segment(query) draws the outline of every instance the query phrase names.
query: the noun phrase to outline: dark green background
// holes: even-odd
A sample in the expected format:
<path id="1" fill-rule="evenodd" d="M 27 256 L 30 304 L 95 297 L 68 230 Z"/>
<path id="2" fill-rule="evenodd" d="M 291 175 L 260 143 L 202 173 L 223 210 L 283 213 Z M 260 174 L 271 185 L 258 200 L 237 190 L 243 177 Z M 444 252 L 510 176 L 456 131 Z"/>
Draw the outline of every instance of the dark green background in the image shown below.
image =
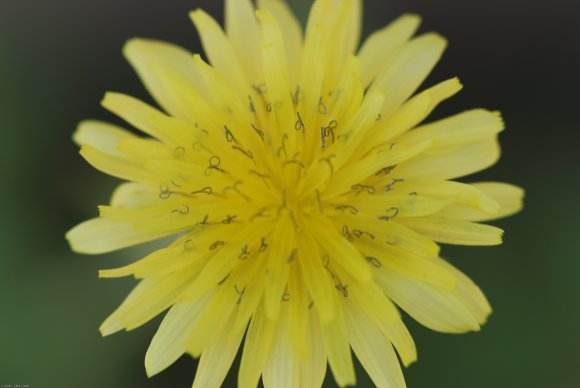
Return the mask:
<path id="1" fill-rule="evenodd" d="M 98 106 L 106 90 L 121 91 L 150 100 L 121 54 L 122 44 L 132 36 L 165 39 L 199 52 L 198 38 L 186 12 L 201 5 L 221 20 L 222 1 L 180 0 L 0 0 L 0 384 L 29 384 L 34 387 L 190 387 L 194 374 L 194 362 L 187 356 L 158 376 L 147 380 L 143 365 L 144 354 L 160 319 L 132 332 L 101 338 L 96 328 L 122 300 L 135 280 L 97 280 L 97 269 L 109 268 L 138 257 L 140 252 L 124 252 L 98 257 L 71 254 L 63 236 L 66 230 L 84 219 L 96 215 L 96 205 L 106 202 L 117 181 L 90 168 L 80 157 L 70 138 L 77 122 L 86 118 L 115 119 Z M 423 31 L 437 30 L 450 40 L 449 50 L 427 84 L 458 75 L 465 85 L 464 91 L 437 111 L 436 117 L 478 106 L 502 110 L 509 129 L 501 135 L 504 152 L 501 162 L 476 178 L 510 181 L 527 188 L 526 211 L 496 224 L 506 229 L 504 246 L 487 248 L 444 247 L 443 253 L 478 282 L 494 306 L 494 314 L 481 333 L 457 336 L 434 333 L 407 319 L 419 349 L 419 362 L 404 371 L 409 387 L 515 387 L 560 388 L 580 386 L 580 261 L 578 245 L 579 195 L 579 164 L 580 8 L 574 1 L 502 0 L 392 0 L 366 2 L 365 35 L 408 10 L 424 16 Z M 295 1 L 291 3 L 304 20 L 308 1 Z M 359 370 L 360 386 L 372 386 L 365 374 Z M 228 387 L 234 382 L 230 373 Z"/>

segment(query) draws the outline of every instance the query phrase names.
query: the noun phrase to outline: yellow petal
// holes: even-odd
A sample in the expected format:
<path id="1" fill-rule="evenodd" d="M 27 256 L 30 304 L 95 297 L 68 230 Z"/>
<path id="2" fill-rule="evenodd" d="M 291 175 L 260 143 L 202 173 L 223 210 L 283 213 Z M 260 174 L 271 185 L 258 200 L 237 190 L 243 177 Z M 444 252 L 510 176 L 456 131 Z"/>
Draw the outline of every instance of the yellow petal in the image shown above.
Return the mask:
<path id="1" fill-rule="evenodd" d="M 239 64 L 245 75 L 246 79 L 252 80 L 253 83 L 258 84 L 262 82 L 264 68 L 262 66 L 260 54 L 260 37 L 258 25 L 254 12 L 254 7 L 251 0 L 225 0 L 225 28 L 227 36 L 231 42 L 231 46 L 237 57 Z"/>
<path id="2" fill-rule="evenodd" d="M 443 210 L 441 215 L 448 218 L 471 221 L 488 221 L 506 217 L 514 214 L 518 212 L 523 208 L 524 190 L 521 188 L 510 184 L 497 182 L 483 182 L 471 184 L 473 187 L 489 196 L 499 204 L 498 208 L 495 212 L 487 213 L 482 212 L 475 209 L 460 205 L 451 206 Z"/>
<path id="3" fill-rule="evenodd" d="M 473 281 L 460 271 L 444 260 L 437 258 L 436 262 L 445 267 L 457 277 L 457 287 L 454 292 L 456 296 L 475 318 L 481 326 L 484 324 L 491 313 L 492 309 L 484 294 L 476 284 Z"/>
<path id="4" fill-rule="evenodd" d="M 364 97 L 364 90 L 360 83 L 359 61 L 357 57 L 352 56 L 347 59 L 336 87 L 329 95 L 327 100 L 323 95 L 316 109 L 325 114 L 319 119 L 323 120 L 324 128 L 328 128 L 331 132 L 325 133 L 323 128 L 312 127 L 318 123 L 304 124 L 305 135 L 304 146 L 305 159 L 307 163 L 314 161 L 323 151 L 321 143 L 327 147 L 339 138 L 344 130 L 350 129 L 352 125 L 359 124 L 351 119 L 359 109 Z M 312 165 L 307 175 L 307 179 L 300 182 L 302 188 L 307 190 L 315 187 L 328 176 L 328 168 L 319 162 Z M 303 116 L 305 112 L 300 109 L 304 109 L 308 112 L 311 108 L 302 105 L 306 97 L 300 90 L 298 108 Z M 314 136 L 311 136 L 309 128 L 314 128 Z M 328 157 L 329 149 L 323 157 Z"/>
<path id="5" fill-rule="evenodd" d="M 299 88 L 295 92 L 295 97 L 297 104 L 296 111 L 301 114 L 304 130 L 317 131 L 319 112 L 324 113 L 324 98 L 322 89 L 325 78 L 325 67 L 327 59 L 327 54 L 323 46 L 324 24 L 313 23 L 310 27 L 311 18 L 309 18 L 309 28 L 306 35 L 300 69 Z M 317 136 L 305 136 L 303 148 L 306 155 L 312 155 L 314 151 L 319 145 Z M 328 1 L 319 1 L 314 3 L 311 13 L 321 6 Z"/>
<path id="6" fill-rule="evenodd" d="M 99 329 L 102 335 L 105 336 L 112 334 L 122 329 L 131 330 L 142 325 L 155 317 L 173 304 L 197 274 L 186 271 L 181 271 L 162 278 L 151 278 L 143 280 L 138 284 L 122 303 L 102 324 Z"/>
<path id="7" fill-rule="evenodd" d="M 152 159 L 144 161 L 144 168 L 149 172 L 161 178 L 165 181 L 169 181 L 173 180 L 181 185 L 192 188 L 196 190 L 200 190 L 206 187 L 211 187 L 212 193 L 216 192 L 221 193 L 226 186 L 233 183 L 231 178 L 227 175 L 218 170 L 207 169 L 211 162 L 208 159 L 207 166 L 203 166 L 182 161 L 174 160 L 158 160 Z"/>
<path id="8" fill-rule="evenodd" d="M 266 277 L 264 305 L 268 318 L 275 320 L 279 312 L 288 277 L 289 269 L 293 255 L 296 255 L 294 237 L 289 218 L 283 217 L 277 223 L 274 229 L 267 266 L 267 273 Z"/>
<path id="9" fill-rule="evenodd" d="M 422 217 L 433 214 L 448 206 L 452 201 L 448 200 L 431 198 L 419 195 L 402 195 L 394 194 L 380 195 L 381 194 L 367 197 L 363 196 L 355 197 L 348 201 L 334 207 L 334 211 L 339 215 L 346 212 L 353 213 L 363 213 L 366 215 L 376 216 L 379 220 L 386 222 L 397 219 L 412 217 Z"/>
<path id="10" fill-rule="evenodd" d="M 187 348 L 188 339 L 191 333 L 191 329 L 196 323 L 199 315 L 213 294 L 208 294 L 203 297 L 195 301 L 182 301 L 173 305 L 163 320 L 159 328 L 155 334 L 147 350 L 145 358 L 145 368 L 149 377 L 153 376 L 165 369 L 176 361 L 180 356 L 186 352 Z"/>
<path id="11" fill-rule="evenodd" d="M 256 259 L 256 262 L 252 271 L 245 271 L 244 278 L 236 280 L 241 284 L 237 287 L 240 289 L 245 289 L 243 296 L 239 304 L 234 331 L 241 330 L 245 330 L 250 320 L 263 300 L 263 293 L 265 285 L 265 277 L 266 275 L 264 269 L 266 264 L 267 254 L 265 253 L 260 253 Z M 238 278 L 243 278 L 239 274 Z"/>
<path id="12" fill-rule="evenodd" d="M 289 297 L 288 304 L 288 323 L 287 332 L 290 344 L 293 352 L 297 358 L 304 362 L 308 361 L 309 355 L 309 345 L 307 341 L 308 319 L 308 315 L 306 312 L 309 307 L 310 302 L 308 292 L 303 280 L 303 275 L 298 263 L 293 263 L 291 269 L 288 280 L 288 293 Z"/>
<path id="13" fill-rule="evenodd" d="M 132 222 L 136 229 L 149 230 L 171 230 L 175 232 L 192 227 L 197 223 L 197 218 L 202 217 L 206 214 L 207 209 L 191 209 L 187 203 L 181 204 L 167 201 L 155 206 L 144 208 L 119 208 L 108 206 L 99 206 L 100 215 L 109 219 L 130 222 Z"/>
<path id="14" fill-rule="evenodd" d="M 398 107 L 410 97 L 425 79 L 439 60 L 447 44 L 446 40 L 437 34 L 429 33 L 420 36 L 407 43 L 393 54 L 391 59 L 387 61 L 383 68 L 371 86 L 371 90 L 377 88 L 388 93 L 381 113 L 383 117 L 387 117 L 393 113 Z"/>
<path id="15" fill-rule="evenodd" d="M 291 98 L 288 71 L 286 67 L 286 56 L 282 34 L 275 18 L 267 10 L 258 10 L 256 14 L 260 22 L 261 30 L 261 56 L 264 67 L 264 73 L 266 88 L 271 105 L 271 116 L 269 123 L 274 141 L 276 146 L 281 145 L 281 138 L 284 133 L 288 139 L 288 152 L 293 155 L 296 151 L 296 142 L 295 119 L 293 105 Z"/>
<path id="16" fill-rule="evenodd" d="M 231 335 L 224 335 L 220 337 L 202 353 L 196 372 L 193 388 L 219 388 L 222 384 L 228 372 L 240 346 L 245 330 L 239 330 Z M 224 329 L 224 333 L 229 333 L 233 331 L 233 319 L 230 319 Z"/>
<path id="17" fill-rule="evenodd" d="M 339 307 L 336 312 L 334 320 L 322 325 L 322 336 L 328 356 L 328 361 L 337 384 L 342 387 L 356 384 L 356 379 L 347 330 L 342 306 Z M 339 298 L 335 294 L 334 298 Z M 338 301 L 336 305 L 341 305 Z"/>
<path id="18" fill-rule="evenodd" d="M 361 160 L 347 165 L 342 169 L 334 174 L 331 181 L 324 191 L 323 198 L 331 197 L 345 192 L 351 190 L 352 186 L 363 181 L 367 178 L 374 176 L 377 172 L 386 167 L 397 165 L 415 157 L 430 147 L 431 142 L 427 141 L 422 143 L 410 146 L 399 145 L 389 146 L 382 150 L 375 151 L 368 156 Z M 320 167 L 327 167 L 323 165 Z"/>
<path id="19" fill-rule="evenodd" d="M 159 179 L 156 175 L 145 170 L 142 165 L 126 157 L 117 156 L 105 153 L 96 149 L 89 145 L 83 145 L 81 149 L 80 154 L 94 167 L 99 170 L 115 177 L 131 181 L 153 183 L 157 183 Z"/>
<path id="20" fill-rule="evenodd" d="M 233 87 L 237 89 L 243 96 L 249 90 L 250 84 L 243 74 L 237 58 L 231 43 L 220 26 L 214 19 L 201 9 L 199 9 L 189 14 L 197 29 L 201 39 L 204 50 L 211 64 L 225 76 Z"/>
<path id="21" fill-rule="evenodd" d="M 438 84 L 418 94 L 402 105 L 392 116 L 385 118 L 380 117 L 380 122 L 369 134 L 362 147 L 355 155 L 359 156 L 370 149 L 381 145 L 406 132 L 424 120 L 442 101 L 451 97 L 461 90 L 462 86 L 456 77 Z M 423 143 L 432 139 L 428 137 L 420 139 L 413 139 L 414 141 L 406 141 L 404 136 L 400 141 L 407 145 Z"/>
<path id="22" fill-rule="evenodd" d="M 199 140 L 215 153 L 219 152 L 223 158 L 226 154 L 233 162 L 234 167 L 238 164 L 245 164 L 251 168 L 255 167 L 254 159 L 261 164 L 267 164 L 267 158 L 263 155 L 266 151 L 262 139 L 256 134 L 252 124 L 254 118 L 239 97 L 239 93 L 232 89 L 224 77 L 220 72 L 203 61 L 199 55 L 195 55 L 194 59 L 201 75 L 209 91 L 203 115 L 210 116 L 214 127 L 219 128 L 220 132 L 226 129 L 232 138 L 225 135 L 226 145 L 222 136 L 216 136 L 216 131 L 210 131 L 205 137 Z M 236 151 L 231 150 L 230 141 L 243 150 L 250 151 L 251 159 Z M 246 168 L 242 173 L 248 172 Z"/>
<path id="23" fill-rule="evenodd" d="M 364 97 L 364 90 L 360 81 L 361 77 L 360 64 L 360 60 L 355 56 L 350 56 L 343 67 L 343 71 L 336 86 L 336 88 L 329 97 L 328 105 L 329 111 L 329 117 L 333 118 L 336 123 L 335 134 L 335 138 L 338 138 L 344 130 L 351 129 L 346 125 L 357 112 L 361 106 Z"/>
<path id="24" fill-rule="evenodd" d="M 288 337 L 288 308 L 283 308 L 283 312 L 278 320 L 276 330 L 275 330 L 268 360 L 264 367 L 262 377 L 265 388 L 293 388 L 299 386 L 297 381 L 299 377 L 297 372 L 298 360 L 292 350 Z"/>
<path id="25" fill-rule="evenodd" d="M 135 135 L 115 125 L 99 121 L 92 120 L 88 120 L 80 123 L 73 137 L 74 142 L 79 145 L 89 145 L 102 152 L 112 155 L 121 157 L 124 155 L 117 150 L 118 143 L 123 139 L 135 138 Z"/>
<path id="26" fill-rule="evenodd" d="M 399 177 L 409 180 L 414 179 L 448 180 L 457 178 L 478 172 L 487 168 L 496 163 L 500 156 L 500 148 L 496 136 L 492 136 L 481 140 L 463 145 L 460 149 L 440 155 L 421 155 L 398 166 L 395 173 Z"/>
<path id="27" fill-rule="evenodd" d="M 385 388 L 403 388 L 406 386 L 397 357 L 390 342 L 385 336 L 361 310 L 355 303 L 348 303 L 345 309 L 346 324 L 350 343 L 358 359 L 369 375 L 376 387 Z"/>
<path id="28" fill-rule="evenodd" d="M 361 61 L 361 65 L 362 83 L 365 88 L 371 83 L 384 65 L 397 49 L 410 39 L 417 29 L 420 23 L 420 17 L 412 14 L 405 14 L 400 17 L 384 28 L 371 34 L 364 42 L 358 54 Z"/>
<path id="29" fill-rule="evenodd" d="M 439 246 L 430 239 L 410 229 L 395 222 L 385 222 L 375 217 L 366 216 L 357 214 L 358 215 L 341 214 L 343 215 L 333 218 L 336 226 L 349 240 L 360 239 L 382 240 L 406 252 L 411 255 L 428 258 L 432 258 L 437 256 L 440 250 Z"/>
<path id="30" fill-rule="evenodd" d="M 381 241 L 365 239 L 361 239 L 354 242 L 357 247 L 365 256 L 368 260 L 372 260 L 371 264 L 376 267 L 385 267 L 402 275 L 428 283 L 441 288 L 453 290 L 456 285 L 455 278 L 444 268 L 434 263 L 432 258 L 425 258 L 409 254 L 403 250 L 398 249 L 396 245 L 391 245 Z"/>
<path id="31" fill-rule="evenodd" d="M 312 235 L 307 232 L 303 231 L 297 235 L 298 252 L 298 256 L 306 285 L 317 309 L 320 314 L 320 318 L 325 324 L 334 318 L 334 299 L 333 295 L 335 292 L 334 287 L 323 265 L 321 257 L 315 241 Z"/>
<path id="32" fill-rule="evenodd" d="M 387 269 L 383 269 L 377 273 L 376 280 L 390 298 L 415 319 L 426 327 L 436 331 L 451 333 L 461 333 L 469 331 L 479 331 L 480 327 L 477 319 L 464 304 L 455 291 L 444 290 L 398 274 Z M 472 288 L 469 295 L 477 298 Z"/>
<path id="33" fill-rule="evenodd" d="M 400 220 L 402 224 L 438 242 L 450 244 L 483 246 L 498 245 L 502 243 L 502 239 L 503 231 L 496 227 L 460 220 L 456 220 L 444 218 L 426 217 Z"/>
<path id="34" fill-rule="evenodd" d="M 113 193 L 110 201 L 111 206 L 118 207 L 138 208 L 152 206 L 160 202 L 159 193 L 159 188 L 156 186 L 132 182 L 127 183 L 123 183 L 118 186 Z"/>
<path id="35" fill-rule="evenodd" d="M 126 43 L 123 53 L 135 70 L 150 93 L 161 107 L 173 116 L 195 123 L 196 119 L 191 113 L 192 106 L 189 102 L 187 96 L 194 95 L 204 90 L 203 85 L 196 71 L 191 53 L 181 47 L 165 42 L 143 39 L 132 39 Z"/>
<path id="36" fill-rule="evenodd" d="M 339 170 L 345 162 L 346 163 L 362 141 L 369 130 L 375 125 L 377 116 L 385 99 L 385 95 L 381 92 L 376 90 L 366 95 L 362 104 L 356 114 L 352 116 L 349 122 L 343 124 L 345 129 L 341 132 L 340 136 L 333 145 L 329 148 L 328 153 L 336 152 L 337 156 L 333 166 Z"/>
<path id="37" fill-rule="evenodd" d="M 383 332 L 389 341 L 393 344 L 399 355 L 404 366 L 408 367 L 411 364 L 417 360 L 417 349 L 412 337 L 404 323 L 400 319 L 399 321 L 389 325 L 379 325 L 379 329 Z"/>
<path id="38" fill-rule="evenodd" d="M 246 245 L 253 244 L 261 239 L 262 236 L 269 233 L 272 227 L 265 222 L 260 222 L 256 221 L 252 226 L 239 229 L 232 233 L 224 236 L 224 244 L 207 263 L 198 277 L 187 293 L 187 297 L 192 298 L 198 297 L 217 284 L 229 274 L 239 261 L 240 253 Z"/>
<path id="39" fill-rule="evenodd" d="M 497 212 L 500 207 L 499 203 L 483 191 L 479 189 L 474 185 L 451 181 L 396 181 L 395 185 L 392 180 L 386 179 L 380 184 L 385 186 L 385 190 L 393 190 L 393 192 L 404 194 L 416 193 L 420 192 L 421 194 L 429 197 L 452 200 L 457 204 L 463 204 L 490 214 Z"/>
<path id="40" fill-rule="evenodd" d="M 176 150 L 156 140 L 150 139 L 135 138 L 131 139 L 124 139 L 119 142 L 118 149 L 122 154 L 138 163 L 143 163 L 148 159 L 165 159 L 170 160 L 174 158 L 174 154 L 177 154 Z"/>
<path id="41" fill-rule="evenodd" d="M 238 377 L 238 387 L 243 388 L 256 388 L 272 345 L 273 336 L 275 327 L 275 322 L 267 318 L 263 307 L 258 307 L 251 321 L 245 340 Z"/>
<path id="42" fill-rule="evenodd" d="M 169 247 L 157 250 L 142 259 L 128 265 L 118 268 L 99 271 L 99 277 L 106 278 L 111 278 L 122 277 L 132 275 L 137 278 L 162 277 L 179 270 L 198 271 L 200 270 L 204 260 L 209 258 L 210 252 L 203 252 L 190 248 L 191 239 L 187 236 L 179 239 Z"/>
<path id="43" fill-rule="evenodd" d="M 298 73 L 301 61 L 302 39 L 302 29 L 299 22 L 294 15 L 284 0 L 258 0 L 258 7 L 266 9 L 275 17 L 277 21 L 284 39 L 287 64 L 289 71 L 289 80 L 291 85 L 297 85 Z"/>
<path id="44" fill-rule="evenodd" d="M 66 237 L 73 250 L 80 253 L 91 254 L 96 254 L 105 253 L 165 237 L 174 232 L 160 231 L 153 232 L 135 229 L 130 222 L 114 220 L 103 218 L 93 218 L 78 225 L 67 232 Z"/>
<path id="45" fill-rule="evenodd" d="M 467 144 L 487 138 L 491 137 L 504 129 L 504 124 L 499 112 L 492 112 L 482 109 L 477 109 L 462 113 L 428 124 L 419 127 L 405 134 L 401 139 L 402 143 L 409 144 L 425 141 L 431 139 L 435 141 L 429 152 L 435 154 L 443 154 L 460 148 Z"/>
<path id="46" fill-rule="evenodd" d="M 221 337 L 231 337 L 233 333 L 224 331 L 228 322 L 235 312 L 236 302 L 239 297 L 237 288 L 232 279 L 228 278 L 219 286 L 216 292 L 200 314 L 195 324 L 190 331 L 190 335 L 187 347 L 188 351 L 193 357 L 197 358 L 209 347 Z"/>
<path id="47" fill-rule="evenodd" d="M 347 55 L 351 55 L 357 50 L 360 43 L 361 36 L 362 32 L 363 4 L 362 0 L 351 0 L 352 5 L 350 9 L 350 17 L 348 21 L 348 30 L 346 38 L 345 47 Z"/>
<path id="48" fill-rule="evenodd" d="M 190 145 L 196 138 L 196 132 L 200 132 L 193 126 L 185 123 L 177 119 L 164 114 L 144 103 L 132 97 L 118 93 L 113 93 L 109 92 L 105 96 L 102 102 L 102 106 L 123 119 L 136 128 L 168 144 L 173 145 L 180 146 L 185 144 Z"/>
<path id="49" fill-rule="evenodd" d="M 373 317 L 379 325 L 388 327 L 398 323 L 401 318 L 399 312 L 393 302 L 389 299 L 375 282 L 364 284 L 357 283 L 347 272 L 339 270 L 336 273 L 337 279 L 340 278 L 341 285 L 336 289 L 340 288 L 340 298 L 348 299 L 359 305 L 364 310 L 366 314 Z"/>
<path id="50" fill-rule="evenodd" d="M 327 368 L 327 358 L 323 343 L 321 329 L 315 306 L 307 311 L 308 316 L 307 320 L 309 325 L 307 330 L 306 339 L 309 345 L 309 359 L 306 361 L 299 361 L 297 369 L 298 383 L 297 387 L 312 388 L 318 388 L 322 386 Z"/>
<path id="51" fill-rule="evenodd" d="M 323 48 L 327 51 L 327 57 L 333 59 L 326 62 L 325 81 L 330 85 L 335 85 L 340 74 L 343 64 L 348 57 L 354 54 L 359 43 L 361 31 L 361 13 L 362 7 L 361 0 L 342 0 L 330 2 L 332 10 L 325 15 L 326 31 L 323 42 L 324 42 Z"/>
<path id="52" fill-rule="evenodd" d="M 306 219 L 305 226 L 310 231 L 321 248 L 329 255 L 333 262 L 341 267 L 355 279 L 363 283 L 368 282 L 373 278 L 369 268 L 364 265 L 364 259 L 355 247 L 340 235 L 329 220 L 324 217 L 313 216 Z"/>

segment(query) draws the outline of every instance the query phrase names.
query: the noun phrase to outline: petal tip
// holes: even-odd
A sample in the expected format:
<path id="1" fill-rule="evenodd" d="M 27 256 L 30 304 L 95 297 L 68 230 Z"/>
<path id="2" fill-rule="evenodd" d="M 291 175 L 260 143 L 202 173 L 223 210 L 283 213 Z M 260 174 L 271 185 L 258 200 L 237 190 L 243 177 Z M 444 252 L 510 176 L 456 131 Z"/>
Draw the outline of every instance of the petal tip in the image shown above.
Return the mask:
<path id="1" fill-rule="evenodd" d="M 155 367 L 151 359 L 150 353 L 148 352 L 147 351 L 145 358 L 144 365 L 147 377 L 150 378 L 157 374 L 159 372 Z"/>
<path id="2" fill-rule="evenodd" d="M 69 245 L 71 250 L 76 253 L 83 254 L 90 254 L 92 255 L 101 253 L 85 245 L 83 241 L 85 237 L 85 232 L 83 229 L 88 220 L 77 225 L 72 228 L 65 234 L 65 238 Z"/>
<path id="3" fill-rule="evenodd" d="M 130 60 L 134 55 L 142 46 L 145 40 L 141 38 L 134 37 L 129 39 L 128 39 L 123 46 L 122 51 L 124 57 Z"/>
<path id="4" fill-rule="evenodd" d="M 101 333 L 101 336 L 106 337 L 111 335 L 117 332 L 122 330 L 123 328 L 117 321 L 113 320 L 109 317 L 103 322 L 99 328 L 99 332 Z"/>
<path id="5" fill-rule="evenodd" d="M 189 16 L 192 21 L 196 24 L 197 23 L 202 22 L 202 18 L 203 18 L 207 15 L 205 11 L 201 8 L 197 8 L 196 10 L 190 11 Z"/>

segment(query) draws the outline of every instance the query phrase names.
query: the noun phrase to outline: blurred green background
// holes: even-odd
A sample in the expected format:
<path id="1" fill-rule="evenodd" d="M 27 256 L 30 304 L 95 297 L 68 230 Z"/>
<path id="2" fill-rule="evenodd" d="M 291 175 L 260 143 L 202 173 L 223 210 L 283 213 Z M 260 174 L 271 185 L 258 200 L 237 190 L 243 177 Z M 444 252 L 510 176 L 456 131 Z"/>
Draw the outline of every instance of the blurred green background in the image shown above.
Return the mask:
<path id="1" fill-rule="evenodd" d="M 72 255 L 64 239 L 64 232 L 80 221 L 97 214 L 96 205 L 106 202 L 117 181 L 90 168 L 80 157 L 70 137 L 78 122 L 89 117 L 117 121 L 98 105 L 106 90 L 121 91 L 151 100 L 120 53 L 123 43 L 134 35 L 173 41 L 199 53 L 199 41 L 186 13 L 200 5 L 221 20 L 222 0 L 0 0 L 0 384 L 29 384 L 34 387 L 190 387 L 195 372 L 194 361 L 187 356 L 161 374 L 147 380 L 143 364 L 144 354 L 160 320 L 128 333 L 102 339 L 97 329 L 101 321 L 121 302 L 135 280 L 98 280 L 97 269 L 113 267 L 139 256 L 139 252 L 123 252 L 102 256 Z M 426 84 L 458 75 L 466 89 L 436 112 L 437 117 L 480 106 L 503 111 L 508 130 L 501 135 L 504 153 L 500 163 L 471 180 L 489 179 L 513 182 L 527 188 L 526 211 L 496 224 L 506 229 L 504 246 L 487 248 L 444 247 L 443 253 L 484 289 L 495 311 L 481 333 L 457 336 L 434 333 L 406 319 L 419 348 L 419 362 L 404 371 L 409 387 L 515 387 L 560 388 L 580 386 L 580 258 L 578 246 L 580 142 L 579 111 L 580 64 L 578 2 L 563 0 L 469 0 L 404 0 L 365 1 L 365 35 L 407 11 L 424 16 L 422 31 L 437 30 L 451 41 L 447 53 Z M 304 21 L 310 0 L 294 0 L 291 4 Z M 373 386 L 359 367 L 359 387 Z M 224 386 L 234 386 L 235 374 L 231 373 Z"/>

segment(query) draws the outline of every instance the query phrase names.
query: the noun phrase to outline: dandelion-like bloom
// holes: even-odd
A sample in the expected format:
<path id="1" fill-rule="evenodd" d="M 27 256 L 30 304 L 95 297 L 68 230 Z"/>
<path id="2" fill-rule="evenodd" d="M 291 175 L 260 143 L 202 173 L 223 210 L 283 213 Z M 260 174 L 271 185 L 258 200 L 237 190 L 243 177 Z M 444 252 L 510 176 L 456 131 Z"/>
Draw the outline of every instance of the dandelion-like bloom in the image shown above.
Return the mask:
<path id="1" fill-rule="evenodd" d="M 499 114 L 479 108 L 427 124 L 421 124 L 436 106 L 462 89 L 458 79 L 449 79 L 411 97 L 441 56 L 447 42 L 434 32 L 413 38 L 420 18 L 407 14 L 369 37 L 359 50 L 360 0 L 318 0 L 313 5 L 304 36 L 285 3 L 277 0 L 259 0 L 257 12 L 249 0 L 226 0 L 226 32 L 202 10 L 191 13 L 210 63 L 171 44 L 141 39 L 128 41 L 123 52 L 163 111 L 124 94 L 107 93 L 103 106 L 150 137 L 139 137 L 113 125 L 95 121 L 82 122 L 74 137 L 84 158 L 97 169 L 127 181 L 114 192 L 110 206 L 100 206 L 100 217 L 80 224 L 67 234 L 74 250 L 95 255 L 174 235 L 174 242 L 125 267 L 101 271 L 99 276 L 109 278 L 133 275 L 142 281 L 100 328 L 103 335 L 136 328 L 169 308 L 145 356 L 147 375 L 159 373 L 186 352 L 200 359 L 193 387 L 220 386 L 245 336 L 238 379 L 240 387 L 256 387 L 261 377 L 266 387 L 320 387 L 328 363 L 339 386 L 356 384 L 351 348 L 377 386 L 402 388 L 405 384 L 395 351 L 405 366 L 416 360 L 416 349 L 395 305 L 432 330 L 456 333 L 479 330 L 492 310 L 483 295 L 470 279 L 439 257 L 439 243 L 467 245 L 493 245 L 501 243 L 501 229 L 476 223 L 512 214 L 521 208 L 522 189 L 503 183 L 460 183 L 452 180 L 490 167 L 500 157 L 497 136 L 504 126 Z"/>

